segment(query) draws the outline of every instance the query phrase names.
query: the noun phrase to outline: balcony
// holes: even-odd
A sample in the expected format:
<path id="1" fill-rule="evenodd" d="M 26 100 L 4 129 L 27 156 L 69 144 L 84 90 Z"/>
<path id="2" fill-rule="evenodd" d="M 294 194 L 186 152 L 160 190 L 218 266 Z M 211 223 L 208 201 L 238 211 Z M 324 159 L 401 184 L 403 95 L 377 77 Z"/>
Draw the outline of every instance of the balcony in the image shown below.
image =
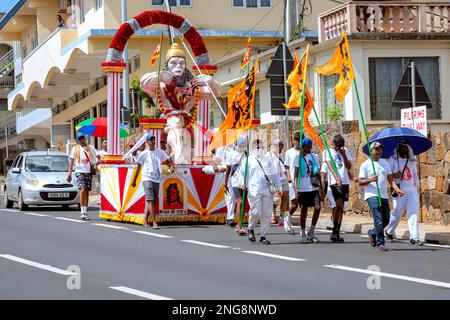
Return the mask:
<path id="1" fill-rule="evenodd" d="M 15 114 L 16 118 L 16 128 L 18 134 L 33 135 L 44 135 L 48 133 L 50 129 L 52 113 L 50 108 L 45 108 L 41 109 L 25 109 Z"/>
<path id="2" fill-rule="evenodd" d="M 440 34 L 448 36 L 450 27 L 449 24 L 450 6 L 450 2 L 435 2 L 391 1 L 351 1 L 319 15 L 319 42 L 323 42 L 335 38 L 340 37 L 343 32 L 347 32 L 347 34 L 368 33 L 376 33 L 379 35 L 392 33 L 401 34 L 427 34 L 438 36 Z"/>

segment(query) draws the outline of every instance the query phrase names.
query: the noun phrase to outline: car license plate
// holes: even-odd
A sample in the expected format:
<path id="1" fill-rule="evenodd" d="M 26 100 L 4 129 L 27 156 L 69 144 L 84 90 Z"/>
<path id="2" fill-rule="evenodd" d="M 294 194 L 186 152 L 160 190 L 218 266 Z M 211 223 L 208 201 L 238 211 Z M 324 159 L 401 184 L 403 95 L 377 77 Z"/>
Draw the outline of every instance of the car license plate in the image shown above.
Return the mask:
<path id="1" fill-rule="evenodd" d="M 48 196 L 50 198 L 67 198 L 69 197 L 69 193 L 49 193 Z"/>

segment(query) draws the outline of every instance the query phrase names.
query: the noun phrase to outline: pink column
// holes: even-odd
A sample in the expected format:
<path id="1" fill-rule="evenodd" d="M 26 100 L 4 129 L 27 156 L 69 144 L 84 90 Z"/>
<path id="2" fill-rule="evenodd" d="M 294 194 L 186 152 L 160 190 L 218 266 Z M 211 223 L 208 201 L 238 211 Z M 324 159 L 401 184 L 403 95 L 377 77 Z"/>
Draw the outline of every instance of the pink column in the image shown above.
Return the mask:
<path id="1" fill-rule="evenodd" d="M 111 160 L 115 157 L 120 156 L 120 103 L 121 75 L 126 65 L 120 62 L 107 62 L 102 64 L 102 67 L 107 76 L 107 84 L 108 88 L 107 93 L 107 138 L 108 146 L 107 151 Z"/>
<path id="2" fill-rule="evenodd" d="M 206 164 L 210 154 L 208 148 L 210 143 L 211 137 L 205 132 L 210 132 L 210 121 L 211 99 L 205 99 L 201 95 L 198 108 L 196 125 L 194 128 L 194 152 L 193 159 L 195 163 L 202 164 Z M 213 76 L 217 70 L 217 66 L 208 66 L 200 65 L 199 68 L 203 75 L 208 75 Z M 194 65 L 193 70 L 196 75 L 200 74 L 198 69 Z"/>

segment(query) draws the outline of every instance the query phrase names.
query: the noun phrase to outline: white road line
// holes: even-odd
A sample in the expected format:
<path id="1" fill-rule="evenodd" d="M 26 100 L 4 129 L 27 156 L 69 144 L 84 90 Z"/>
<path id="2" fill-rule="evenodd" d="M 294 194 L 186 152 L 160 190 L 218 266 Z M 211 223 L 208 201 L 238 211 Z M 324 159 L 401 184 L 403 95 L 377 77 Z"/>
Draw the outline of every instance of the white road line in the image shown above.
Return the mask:
<path id="1" fill-rule="evenodd" d="M 1 209 L 1 211 L 14 212 L 18 213 L 19 211 L 18 210 L 10 209 Z"/>
<path id="2" fill-rule="evenodd" d="M 53 219 L 68 221 L 72 222 L 81 223 L 85 223 L 86 221 L 79 220 L 73 219 L 62 217 L 53 217 Z"/>
<path id="3" fill-rule="evenodd" d="M 72 275 L 74 275 L 74 273 L 70 272 L 69 271 L 56 268 L 49 265 L 46 265 L 28 260 L 18 257 L 6 254 L 2 254 L 0 257 L 20 263 L 31 266 L 37 268 L 49 271 L 55 273 L 67 276 Z"/>
<path id="4" fill-rule="evenodd" d="M 355 272 L 367 274 L 375 275 L 402 280 L 414 282 L 424 284 L 442 287 L 446 288 L 450 288 L 450 283 L 442 282 L 431 280 L 425 279 L 406 276 L 398 275 L 390 273 L 381 272 L 364 269 L 353 268 L 340 265 L 325 265 L 325 267 L 342 270 Z"/>
<path id="5" fill-rule="evenodd" d="M 127 228 L 123 227 L 110 225 L 106 224 L 98 223 L 92 223 L 92 225 L 93 225 L 109 228 L 114 229 L 118 229 L 127 230 Z"/>
<path id="6" fill-rule="evenodd" d="M 147 235 L 155 237 L 164 238 L 173 238 L 173 236 L 164 235 L 162 234 L 154 233 L 143 231 L 132 231 L 135 233 Z"/>
<path id="7" fill-rule="evenodd" d="M 29 212 L 25 212 L 22 214 L 28 215 L 42 217 L 52 217 L 49 215 L 41 214 Z"/>
<path id="8" fill-rule="evenodd" d="M 305 259 L 301 259 L 292 257 L 278 255 L 255 251 L 243 251 L 241 252 L 245 253 L 262 256 L 279 259 L 284 260 L 297 262 L 300 261 L 306 261 Z"/>
<path id="9" fill-rule="evenodd" d="M 119 291 L 133 295 L 145 298 L 151 300 L 173 300 L 173 299 L 166 297 L 161 296 L 153 294 L 138 290 L 122 286 L 117 286 L 119 287 L 111 287 L 109 288 L 115 290 Z"/>
<path id="10" fill-rule="evenodd" d="M 208 243 L 207 242 L 203 242 L 192 240 L 180 240 L 183 242 L 195 244 L 200 245 L 212 247 L 217 248 L 230 248 L 229 246 L 219 245 Z"/>

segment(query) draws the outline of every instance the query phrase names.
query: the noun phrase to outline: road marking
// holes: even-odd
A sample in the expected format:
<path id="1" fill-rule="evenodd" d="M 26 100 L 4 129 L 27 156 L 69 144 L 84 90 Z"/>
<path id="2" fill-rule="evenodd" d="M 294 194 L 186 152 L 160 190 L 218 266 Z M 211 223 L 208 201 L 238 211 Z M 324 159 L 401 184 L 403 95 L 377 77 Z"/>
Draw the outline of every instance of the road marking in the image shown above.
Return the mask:
<path id="1" fill-rule="evenodd" d="M 255 251 L 241 251 L 244 253 L 252 254 L 262 256 L 273 258 L 290 261 L 306 261 L 305 259 L 301 259 L 292 257 L 278 255 Z"/>
<path id="2" fill-rule="evenodd" d="M 353 268 L 340 265 L 325 265 L 325 267 L 336 269 L 361 273 L 382 276 L 402 280 L 414 282 L 436 286 L 447 288 L 450 288 L 450 283 L 442 282 L 431 280 L 425 279 L 406 276 L 398 275 L 390 273 L 381 272 L 364 269 Z"/>
<path id="3" fill-rule="evenodd" d="M 81 223 L 85 223 L 86 221 L 79 220 L 73 219 L 62 217 L 53 217 L 53 219 L 68 221 L 72 222 Z"/>
<path id="4" fill-rule="evenodd" d="M 31 266 L 37 268 L 49 271 L 55 273 L 67 276 L 76 274 L 65 270 L 59 269 L 54 267 L 25 259 L 18 257 L 6 254 L 5 255 L 1 254 L 0 257 L 20 263 Z"/>
<path id="5" fill-rule="evenodd" d="M 96 223 L 92 223 L 92 225 L 94 225 L 108 228 L 115 229 L 120 229 L 125 230 L 128 228 L 123 227 L 110 225 L 106 224 Z"/>
<path id="6" fill-rule="evenodd" d="M 13 212 L 17 212 L 16 213 L 20 211 L 12 209 L 1 209 L 1 211 Z"/>
<path id="7" fill-rule="evenodd" d="M 164 238 L 173 238 L 173 236 L 164 235 L 162 234 L 154 233 L 143 231 L 134 231 L 132 232 L 137 233 L 151 236 L 155 237 Z"/>
<path id="8" fill-rule="evenodd" d="M 219 245 L 208 243 L 207 242 L 203 242 L 192 240 L 180 240 L 183 242 L 195 244 L 200 245 L 212 247 L 217 248 L 230 248 L 229 246 Z"/>
<path id="9" fill-rule="evenodd" d="M 22 214 L 34 216 L 45 217 L 52 217 L 49 215 L 41 214 L 29 212 L 25 212 Z"/>
<path id="10" fill-rule="evenodd" d="M 115 290 L 119 291 L 133 295 L 145 298 L 151 300 L 173 300 L 173 299 L 166 297 L 161 296 L 153 294 L 138 290 L 122 286 L 117 286 L 119 287 L 111 287 L 109 288 Z"/>

